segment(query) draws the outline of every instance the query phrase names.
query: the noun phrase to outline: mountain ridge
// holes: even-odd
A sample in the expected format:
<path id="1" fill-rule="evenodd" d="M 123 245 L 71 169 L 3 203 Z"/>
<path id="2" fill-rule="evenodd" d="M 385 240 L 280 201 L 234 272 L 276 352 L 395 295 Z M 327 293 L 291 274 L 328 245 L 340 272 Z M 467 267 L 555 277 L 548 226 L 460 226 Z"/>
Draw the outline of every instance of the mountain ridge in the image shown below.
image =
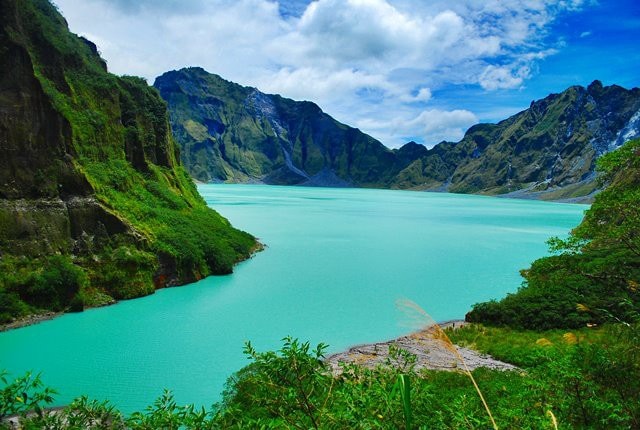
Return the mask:
<path id="1" fill-rule="evenodd" d="M 482 123 L 471 126 L 459 142 L 442 142 L 429 149 L 412 141 L 396 149 L 390 149 L 374 138 L 333 119 L 312 102 L 299 102 L 276 95 L 265 94 L 254 88 L 240 86 L 196 66 L 166 73 L 157 78 L 154 84 L 168 104 L 172 127 L 181 146 L 183 160 L 190 173 L 199 181 L 260 182 L 271 184 L 349 186 L 475 193 L 530 198 L 558 199 L 588 196 L 597 190 L 594 171 L 596 159 L 640 133 L 640 89 L 627 90 L 617 85 L 604 87 L 598 80 L 587 87 L 573 86 L 562 92 L 532 101 L 529 107 L 496 124 Z M 227 151 L 230 147 L 234 158 L 230 163 Z M 256 169 L 256 158 L 262 161 Z"/>

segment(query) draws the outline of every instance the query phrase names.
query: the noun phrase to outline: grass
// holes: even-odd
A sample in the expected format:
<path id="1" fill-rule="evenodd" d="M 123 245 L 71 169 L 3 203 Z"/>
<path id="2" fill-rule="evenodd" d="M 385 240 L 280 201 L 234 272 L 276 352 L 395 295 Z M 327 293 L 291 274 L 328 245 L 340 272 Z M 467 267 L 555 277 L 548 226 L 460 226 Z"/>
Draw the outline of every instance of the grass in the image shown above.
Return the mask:
<path id="1" fill-rule="evenodd" d="M 600 343 L 606 338 L 606 327 L 587 328 L 576 330 L 565 330 L 561 329 L 541 331 L 525 330 L 519 330 L 506 327 L 491 327 L 478 324 L 467 324 L 454 330 L 449 328 L 444 330 L 453 343 L 473 349 L 490 355 L 500 360 L 525 368 L 534 366 L 540 363 L 540 360 L 548 354 L 550 347 L 561 352 L 566 352 L 572 348 L 575 343 L 592 344 Z M 567 340 L 575 338 L 575 342 Z"/>

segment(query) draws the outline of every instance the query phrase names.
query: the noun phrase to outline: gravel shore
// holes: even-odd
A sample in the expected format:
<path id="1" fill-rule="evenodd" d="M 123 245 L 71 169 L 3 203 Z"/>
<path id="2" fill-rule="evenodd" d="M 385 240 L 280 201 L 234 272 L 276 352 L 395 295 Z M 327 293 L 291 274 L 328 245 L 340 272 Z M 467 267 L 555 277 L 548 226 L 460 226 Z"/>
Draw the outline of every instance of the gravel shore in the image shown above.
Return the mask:
<path id="1" fill-rule="evenodd" d="M 4 324 L 0 324 L 0 332 L 6 331 L 36 324 L 43 321 L 50 320 L 62 314 L 62 312 L 46 312 L 38 314 L 32 314 L 22 318 L 17 319 L 9 323 Z"/>
<path id="2" fill-rule="evenodd" d="M 470 349 L 452 345 L 441 339 L 430 327 L 389 341 L 354 346 L 343 352 L 331 355 L 326 360 L 331 367 L 334 373 L 341 373 L 340 363 L 353 363 L 370 368 L 386 363 L 389 358 L 389 346 L 394 346 L 416 355 L 415 370 L 427 369 L 453 371 L 465 368 L 451 348 L 454 346 L 470 370 L 481 367 L 485 367 L 498 370 L 518 370 L 515 366 L 495 359 L 488 355 L 479 353 Z M 450 327 L 455 328 L 462 327 L 465 323 L 462 319 L 439 324 L 442 329 Z"/>

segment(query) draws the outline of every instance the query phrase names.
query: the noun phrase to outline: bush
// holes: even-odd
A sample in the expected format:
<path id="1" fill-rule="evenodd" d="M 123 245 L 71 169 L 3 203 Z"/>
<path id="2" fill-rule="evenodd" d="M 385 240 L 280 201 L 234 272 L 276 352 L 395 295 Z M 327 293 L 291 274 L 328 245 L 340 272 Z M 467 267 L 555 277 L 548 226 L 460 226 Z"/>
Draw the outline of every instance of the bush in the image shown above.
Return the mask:
<path id="1" fill-rule="evenodd" d="M 11 321 L 16 317 L 23 315 L 28 311 L 28 307 L 21 301 L 17 293 L 0 289 L 0 324 L 12 322 Z"/>
<path id="2" fill-rule="evenodd" d="M 151 294 L 154 290 L 153 276 L 157 268 L 157 259 L 154 254 L 126 245 L 122 245 L 114 249 L 106 248 L 101 254 L 100 261 L 93 269 L 92 286 L 100 288 L 116 299 L 127 299 Z"/>
<path id="3" fill-rule="evenodd" d="M 34 259 L 22 258 L 4 258 L 0 267 L 4 273 L 0 277 L 0 313 L 5 315 L 4 319 L 7 320 L 7 315 L 14 317 L 19 316 L 29 311 L 31 307 L 56 311 L 64 310 L 89 282 L 84 270 L 73 263 L 69 256 L 55 255 L 47 257 Z"/>

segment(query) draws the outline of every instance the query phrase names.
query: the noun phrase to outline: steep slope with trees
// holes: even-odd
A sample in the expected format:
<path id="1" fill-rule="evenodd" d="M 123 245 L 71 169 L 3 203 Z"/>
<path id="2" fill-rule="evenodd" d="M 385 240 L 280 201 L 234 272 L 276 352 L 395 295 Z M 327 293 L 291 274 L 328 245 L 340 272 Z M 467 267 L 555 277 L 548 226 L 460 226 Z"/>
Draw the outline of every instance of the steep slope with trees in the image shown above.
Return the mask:
<path id="1" fill-rule="evenodd" d="M 619 149 L 604 156 L 598 162 L 601 183 L 608 184 L 605 190 L 596 196 L 594 203 L 587 212 L 583 221 L 565 241 L 555 238 L 549 241 L 551 249 L 556 254 L 535 261 L 530 268 L 522 272 L 526 282 L 519 291 L 501 300 L 477 304 L 466 318 L 470 321 L 532 329 L 569 328 L 581 327 L 589 323 L 600 323 L 614 319 L 631 323 L 637 317 L 640 303 L 640 138 L 629 142 Z"/>
<path id="2" fill-rule="evenodd" d="M 178 152 L 170 131 L 166 106 L 156 91 L 139 78 L 110 75 L 94 44 L 69 32 L 66 21 L 47 0 L 3 0 L 0 5 L 0 147 L 3 155 L 0 159 L 0 323 L 41 309 L 60 310 L 102 304 L 112 300 L 149 294 L 156 288 L 188 282 L 210 274 L 230 272 L 234 263 L 248 257 L 256 242 L 253 237 L 230 226 L 227 220 L 208 208 L 180 163 Z"/>

